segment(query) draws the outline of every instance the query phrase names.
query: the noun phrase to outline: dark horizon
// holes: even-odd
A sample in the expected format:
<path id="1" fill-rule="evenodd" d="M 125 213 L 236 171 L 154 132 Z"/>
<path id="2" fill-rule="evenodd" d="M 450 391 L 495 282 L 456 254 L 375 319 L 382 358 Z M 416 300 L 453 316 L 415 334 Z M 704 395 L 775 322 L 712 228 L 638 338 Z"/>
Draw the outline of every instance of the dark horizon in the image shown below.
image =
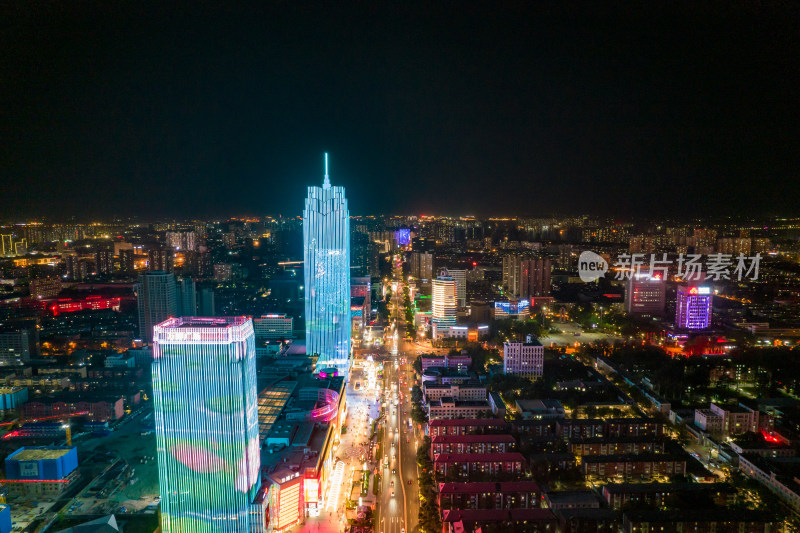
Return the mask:
<path id="1" fill-rule="evenodd" d="M 4 140 L 0 152 L 6 217 L 19 219 L 69 217 L 203 218 L 265 213 L 301 214 L 306 187 L 323 182 L 322 152 L 331 153 L 330 181 L 346 187 L 351 213 L 547 216 L 553 213 L 686 218 L 730 214 L 796 214 L 793 199 L 800 195 L 796 170 L 800 165 L 799 5 L 787 2 L 756 4 L 741 2 L 710 5 L 675 4 L 617 5 L 503 3 L 503 9 L 468 3 L 411 8 L 398 4 L 349 7 L 324 3 L 290 4 L 269 7 L 181 8 L 156 3 L 129 5 L 47 3 L 6 8 L 3 17 L 0 133 Z"/>

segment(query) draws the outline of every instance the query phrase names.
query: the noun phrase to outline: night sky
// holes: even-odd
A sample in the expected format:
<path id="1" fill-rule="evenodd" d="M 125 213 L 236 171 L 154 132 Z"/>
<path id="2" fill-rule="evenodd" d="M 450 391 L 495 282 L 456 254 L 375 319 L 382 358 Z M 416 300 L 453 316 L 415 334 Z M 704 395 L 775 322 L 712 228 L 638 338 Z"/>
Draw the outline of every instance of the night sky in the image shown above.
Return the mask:
<path id="1" fill-rule="evenodd" d="M 620 216 L 797 213 L 800 179 L 800 9 L 791 2 L 585 3 L 492 3 L 443 2 L 411 9 L 401 2 L 344 3 L 258 2 L 271 7 L 206 9 L 196 2 L 67 2 L 37 3 L 21 1 L 0 11 L 0 184 L 6 217 L 135 215 L 159 217 L 301 214 L 306 185 L 322 183 L 322 151 L 330 151 L 332 183 L 347 187 L 351 213 L 538 215 L 592 213 Z"/>

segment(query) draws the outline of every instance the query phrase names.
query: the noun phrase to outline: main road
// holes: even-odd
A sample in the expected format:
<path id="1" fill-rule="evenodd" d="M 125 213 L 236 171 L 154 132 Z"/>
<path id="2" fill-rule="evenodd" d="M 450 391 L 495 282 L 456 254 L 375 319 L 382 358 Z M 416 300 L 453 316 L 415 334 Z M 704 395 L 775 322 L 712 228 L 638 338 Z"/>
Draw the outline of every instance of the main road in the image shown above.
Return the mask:
<path id="1" fill-rule="evenodd" d="M 384 395 L 385 411 L 383 438 L 381 449 L 381 495 L 377 502 L 378 510 L 377 531 L 381 533 L 413 533 L 418 531 L 418 512 L 419 506 L 418 475 L 416 457 L 418 437 L 410 419 L 411 407 L 410 389 L 413 385 L 414 373 L 411 364 L 414 353 L 413 348 L 402 339 L 403 332 L 395 330 L 388 333 L 386 339 L 389 352 L 383 359 L 384 367 L 385 391 Z"/>

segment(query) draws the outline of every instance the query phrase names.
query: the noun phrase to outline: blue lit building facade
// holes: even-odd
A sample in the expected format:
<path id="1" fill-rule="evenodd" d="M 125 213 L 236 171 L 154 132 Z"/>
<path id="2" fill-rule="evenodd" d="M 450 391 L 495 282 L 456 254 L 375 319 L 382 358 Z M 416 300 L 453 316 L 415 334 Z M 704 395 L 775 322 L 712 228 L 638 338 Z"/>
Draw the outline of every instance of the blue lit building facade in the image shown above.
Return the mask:
<path id="1" fill-rule="evenodd" d="M 152 372 L 161 504 L 161 528 L 164 533 L 252 533 L 265 530 L 265 513 L 260 478 L 260 455 L 254 333 L 251 319 L 241 317 L 212 318 L 185 317 L 169 319 L 154 327 Z"/>
<path id="2" fill-rule="evenodd" d="M 306 353 L 319 355 L 317 369 L 335 366 L 341 375 L 346 377 L 349 369 L 350 343 L 350 243 L 349 214 L 344 187 L 331 187 L 328 176 L 326 155 L 324 183 L 322 187 L 309 187 L 303 216 L 306 338 Z"/>

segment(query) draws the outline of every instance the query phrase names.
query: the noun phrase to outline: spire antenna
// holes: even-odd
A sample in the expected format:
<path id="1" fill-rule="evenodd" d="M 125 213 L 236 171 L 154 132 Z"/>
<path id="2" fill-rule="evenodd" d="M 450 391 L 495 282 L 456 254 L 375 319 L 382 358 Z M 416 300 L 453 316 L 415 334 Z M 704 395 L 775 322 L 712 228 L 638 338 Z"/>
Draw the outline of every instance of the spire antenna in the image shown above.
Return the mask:
<path id="1" fill-rule="evenodd" d="M 324 153 L 325 165 L 325 172 L 324 179 L 323 188 L 330 188 L 330 184 L 328 172 L 328 152 Z"/>

